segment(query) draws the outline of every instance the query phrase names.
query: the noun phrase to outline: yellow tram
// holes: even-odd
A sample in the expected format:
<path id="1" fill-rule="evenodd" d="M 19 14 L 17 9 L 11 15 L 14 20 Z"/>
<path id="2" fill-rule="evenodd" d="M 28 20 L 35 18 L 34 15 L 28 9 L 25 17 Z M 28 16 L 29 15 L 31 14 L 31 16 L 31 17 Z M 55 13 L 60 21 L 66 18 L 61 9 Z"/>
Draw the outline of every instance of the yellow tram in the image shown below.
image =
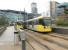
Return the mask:
<path id="1" fill-rule="evenodd" d="M 23 28 L 22 23 L 21 21 L 17 21 L 15 24 L 15 28 L 18 29 Z"/>
<path id="2" fill-rule="evenodd" d="M 38 17 L 24 21 L 25 25 L 26 25 L 27 29 L 29 29 L 40 32 L 51 32 L 52 30 L 51 26 L 51 22 L 50 19 L 45 19 L 44 17 L 40 16 Z"/>

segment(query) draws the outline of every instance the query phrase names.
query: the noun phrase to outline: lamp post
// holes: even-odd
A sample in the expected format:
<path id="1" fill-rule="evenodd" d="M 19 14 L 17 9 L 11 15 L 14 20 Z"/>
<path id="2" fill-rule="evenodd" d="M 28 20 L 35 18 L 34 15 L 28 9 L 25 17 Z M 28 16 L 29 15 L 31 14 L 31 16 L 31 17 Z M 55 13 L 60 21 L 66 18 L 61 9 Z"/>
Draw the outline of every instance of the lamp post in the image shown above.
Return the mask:
<path id="1" fill-rule="evenodd" d="M 22 50 L 26 50 L 26 37 L 24 36 L 26 36 L 24 31 L 23 30 L 21 31 L 20 32 L 22 44 Z M 23 19 L 25 22 L 25 14 L 26 16 L 25 11 L 25 7 L 24 9 L 24 19 Z M 25 24 L 24 25 L 25 27 Z"/>

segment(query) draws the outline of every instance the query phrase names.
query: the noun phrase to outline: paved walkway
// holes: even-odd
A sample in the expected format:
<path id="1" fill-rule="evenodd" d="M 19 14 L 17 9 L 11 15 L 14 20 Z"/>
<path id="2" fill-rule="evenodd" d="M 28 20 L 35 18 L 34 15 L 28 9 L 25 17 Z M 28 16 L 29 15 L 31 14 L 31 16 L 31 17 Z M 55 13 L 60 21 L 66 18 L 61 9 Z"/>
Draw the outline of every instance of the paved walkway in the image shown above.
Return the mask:
<path id="1" fill-rule="evenodd" d="M 10 41 L 8 42 L 14 41 L 14 27 L 12 25 L 11 27 L 7 27 L 7 28 L 4 32 L 2 36 L 0 38 L 0 42 L 5 42 Z"/>
<path id="2" fill-rule="evenodd" d="M 14 27 L 12 26 L 11 26 L 7 27 L 7 28 L 4 32 L 2 36 L 0 36 L 0 50 L 21 50 L 21 46 L 19 45 L 14 45 Z"/>

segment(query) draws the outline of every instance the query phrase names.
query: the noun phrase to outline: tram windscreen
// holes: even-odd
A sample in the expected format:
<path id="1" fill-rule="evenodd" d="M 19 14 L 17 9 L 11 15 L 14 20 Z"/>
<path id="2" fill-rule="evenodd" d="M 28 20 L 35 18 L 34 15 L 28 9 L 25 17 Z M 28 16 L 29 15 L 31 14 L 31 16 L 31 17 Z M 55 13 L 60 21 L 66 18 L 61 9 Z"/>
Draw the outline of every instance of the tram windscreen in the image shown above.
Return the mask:
<path id="1" fill-rule="evenodd" d="M 51 24 L 51 20 L 49 19 L 39 19 L 39 24 L 41 24 L 45 26 L 50 26 Z"/>
<path id="2" fill-rule="evenodd" d="M 44 19 L 44 23 L 45 25 L 49 25 L 50 27 L 51 23 L 51 20 L 49 19 Z"/>

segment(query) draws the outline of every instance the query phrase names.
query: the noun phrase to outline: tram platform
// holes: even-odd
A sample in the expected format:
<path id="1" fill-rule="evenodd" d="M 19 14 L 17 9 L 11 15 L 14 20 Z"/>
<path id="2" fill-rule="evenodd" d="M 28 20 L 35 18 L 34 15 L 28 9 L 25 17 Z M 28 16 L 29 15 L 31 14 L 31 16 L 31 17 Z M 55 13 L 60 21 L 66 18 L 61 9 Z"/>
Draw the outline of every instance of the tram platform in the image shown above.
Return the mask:
<path id="1" fill-rule="evenodd" d="M 7 27 L 7 28 L 0 37 L 0 50 L 21 50 L 21 46 L 19 44 L 17 45 L 14 44 L 14 26 L 11 26 Z"/>

